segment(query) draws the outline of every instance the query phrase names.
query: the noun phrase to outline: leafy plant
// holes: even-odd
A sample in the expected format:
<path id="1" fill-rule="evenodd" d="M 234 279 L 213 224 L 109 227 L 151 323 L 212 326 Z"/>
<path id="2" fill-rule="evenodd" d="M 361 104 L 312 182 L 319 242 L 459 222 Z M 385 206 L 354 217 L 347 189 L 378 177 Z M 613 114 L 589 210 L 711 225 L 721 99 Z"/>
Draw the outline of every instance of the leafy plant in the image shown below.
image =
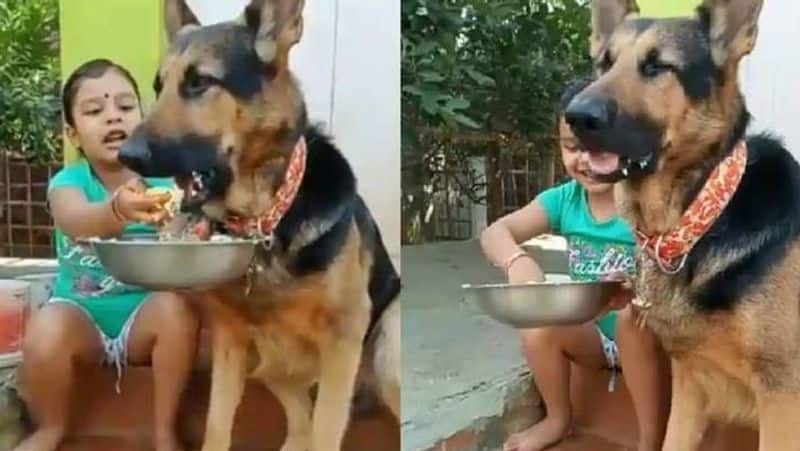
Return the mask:
<path id="1" fill-rule="evenodd" d="M 418 242 L 431 236 L 426 230 L 434 196 L 443 161 L 452 169 L 467 173 L 467 180 L 473 180 L 468 159 L 485 156 L 492 145 L 502 152 L 529 152 L 531 147 L 541 147 L 543 142 L 551 143 L 554 130 L 554 110 L 566 81 L 588 73 L 589 11 L 587 0 L 404 0 L 402 4 L 402 60 L 403 202 L 405 242 Z M 475 200 L 481 200 L 477 193 L 486 185 L 469 181 L 462 194 Z M 516 148 L 508 148 L 508 142 L 524 143 Z"/>
<path id="2" fill-rule="evenodd" d="M 58 51 L 59 29 L 57 0 L 0 0 L 0 82 L 0 150 L 16 152 L 33 162 L 47 162 L 55 160 L 60 152 L 59 129 L 60 124 Z"/>

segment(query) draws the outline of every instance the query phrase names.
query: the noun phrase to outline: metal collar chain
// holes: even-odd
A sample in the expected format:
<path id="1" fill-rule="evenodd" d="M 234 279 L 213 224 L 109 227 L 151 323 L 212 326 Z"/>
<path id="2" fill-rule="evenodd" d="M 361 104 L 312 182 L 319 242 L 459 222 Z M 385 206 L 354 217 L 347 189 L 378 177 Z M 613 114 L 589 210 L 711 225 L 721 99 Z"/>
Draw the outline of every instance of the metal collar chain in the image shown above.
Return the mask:
<path id="1" fill-rule="evenodd" d="M 266 234 L 262 228 L 262 223 L 263 222 L 259 221 L 257 227 L 257 238 L 260 242 L 263 248 L 266 252 L 270 252 L 274 244 L 275 235 L 274 234 L 274 229 Z M 277 221 L 274 228 L 277 228 L 278 223 Z"/>
<path id="2" fill-rule="evenodd" d="M 260 268 L 258 261 L 258 253 L 254 252 L 246 274 L 245 296 L 249 296 L 252 290 L 255 277 Z M 273 249 L 275 238 L 273 232 L 262 236 L 254 234 L 251 234 L 251 238 L 258 242 L 266 253 L 270 253 Z"/>
<path id="3" fill-rule="evenodd" d="M 257 265 L 255 262 L 255 255 L 249 266 L 246 274 L 246 278 L 244 292 L 245 297 L 249 296 L 252 290 L 253 283 L 254 277 L 257 272 Z"/>

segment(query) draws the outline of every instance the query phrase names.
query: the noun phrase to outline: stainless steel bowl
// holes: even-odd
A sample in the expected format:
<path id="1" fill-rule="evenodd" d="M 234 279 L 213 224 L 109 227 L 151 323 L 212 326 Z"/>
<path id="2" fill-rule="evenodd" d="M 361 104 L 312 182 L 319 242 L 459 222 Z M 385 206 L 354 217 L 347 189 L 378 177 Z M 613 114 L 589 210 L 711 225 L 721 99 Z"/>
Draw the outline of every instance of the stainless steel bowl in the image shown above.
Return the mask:
<path id="1" fill-rule="evenodd" d="M 531 283 L 514 285 L 506 284 L 462 285 L 466 293 L 467 301 L 476 303 L 492 318 L 502 323 L 518 328 L 531 328 L 582 324 L 598 316 L 607 305 L 612 294 L 617 290 L 621 283 L 616 281 L 596 282 L 558 282 Z"/>
<path id="2" fill-rule="evenodd" d="M 89 240 L 102 264 L 111 275 L 121 282 L 153 290 L 199 289 L 212 287 L 244 276 L 252 260 L 256 245 L 255 241 L 243 239 L 234 239 L 215 241 L 158 241 L 155 235 L 132 235 L 114 239 L 93 239 Z"/>

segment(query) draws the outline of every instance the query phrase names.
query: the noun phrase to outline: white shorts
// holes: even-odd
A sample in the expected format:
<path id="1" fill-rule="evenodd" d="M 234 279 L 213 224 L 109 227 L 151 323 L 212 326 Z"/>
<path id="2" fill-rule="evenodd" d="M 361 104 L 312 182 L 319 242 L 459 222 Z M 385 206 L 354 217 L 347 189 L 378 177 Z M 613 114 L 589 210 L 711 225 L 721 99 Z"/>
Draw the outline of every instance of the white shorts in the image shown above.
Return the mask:
<path id="1" fill-rule="evenodd" d="M 608 388 L 609 392 L 613 392 L 615 388 L 616 378 L 617 372 L 619 372 L 621 368 L 619 364 L 618 350 L 616 342 L 610 338 L 606 336 L 598 325 L 597 330 L 601 340 L 603 353 L 605 356 L 608 364 L 608 368 L 611 373 Z"/>

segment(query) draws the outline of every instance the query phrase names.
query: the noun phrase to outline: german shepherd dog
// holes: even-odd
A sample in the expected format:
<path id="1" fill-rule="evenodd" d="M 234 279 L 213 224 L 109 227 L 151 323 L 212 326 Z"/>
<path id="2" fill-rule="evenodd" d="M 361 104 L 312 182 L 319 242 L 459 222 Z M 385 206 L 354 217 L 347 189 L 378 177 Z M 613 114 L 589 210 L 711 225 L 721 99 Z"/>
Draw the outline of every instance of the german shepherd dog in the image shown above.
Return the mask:
<path id="1" fill-rule="evenodd" d="M 709 421 L 740 422 L 759 429 L 759 451 L 800 450 L 800 167 L 780 141 L 766 134 L 744 137 L 750 117 L 738 84 L 738 63 L 754 49 L 763 0 L 703 0 L 694 17 L 662 19 L 640 18 L 635 0 L 593 0 L 591 52 L 597 76 L 569 105 L 564 117 L 590 153 L 590 168 L 598 179 L 614 183 L 619 211 L 639 237 L 638 272 L 634 279 L 636 312 L 660 338 L 671 359 L 673 376 L 671 409 L 663 450 L 690 451 L 698 448 Z M 743 151 L 738 178 L 731 178 L 728 200 L 692 219 L 686 214 L 703 193 L 724 198 L 724 194 L 706 190 L 707 182 L 726 161 L 734 162 Z M 662 260 L 665 254 L 649 238 L 670 236 L 670 232 L 706 222 L 696 237 L 676 261 Z"/>
<path id="2" fill-rule="evenodd" d="M 262 381 L 285 407 L 288 433 L 282 451 L 339 450 L 350 418 L 351 401 L 359 381 L 367 379 L 390 410 L 399 419 L 399 277 L 389 257 L 376 222 L 357 191 L 356 179 L 347 160 L 327 136 L 309 125 L 302 93 L 289 68 L 289 50 L 302 38 L 304 0 L 252 0 L 238 20 L 202 27 L 182 0 L 165 1 L 165 18 L 170 47 L 155 78 L 156 101 L 151 111 L 120 150 L 119 160 L 143 176 L 174 176 L 184 191 L 183 208 L 206 223 L 206 229 L 239 236 L 242 230 L 230 226 L 243 221 L 259 225 L 250 229 L 261 241 L 248 277 L 203 291 L 209 311 L 213 349 L 211 394 L 203 451 L 229 450 L 233 419 L 247 377 Z M 283 198 L 279 194 L 291 181 L 293 162 L 303 149 L 305 161 L 294 197 Z M 288 201 L 275 230 L 261 230 L 263 217 Z M 308 393 L 318 383 L 315 402 Z"/>

